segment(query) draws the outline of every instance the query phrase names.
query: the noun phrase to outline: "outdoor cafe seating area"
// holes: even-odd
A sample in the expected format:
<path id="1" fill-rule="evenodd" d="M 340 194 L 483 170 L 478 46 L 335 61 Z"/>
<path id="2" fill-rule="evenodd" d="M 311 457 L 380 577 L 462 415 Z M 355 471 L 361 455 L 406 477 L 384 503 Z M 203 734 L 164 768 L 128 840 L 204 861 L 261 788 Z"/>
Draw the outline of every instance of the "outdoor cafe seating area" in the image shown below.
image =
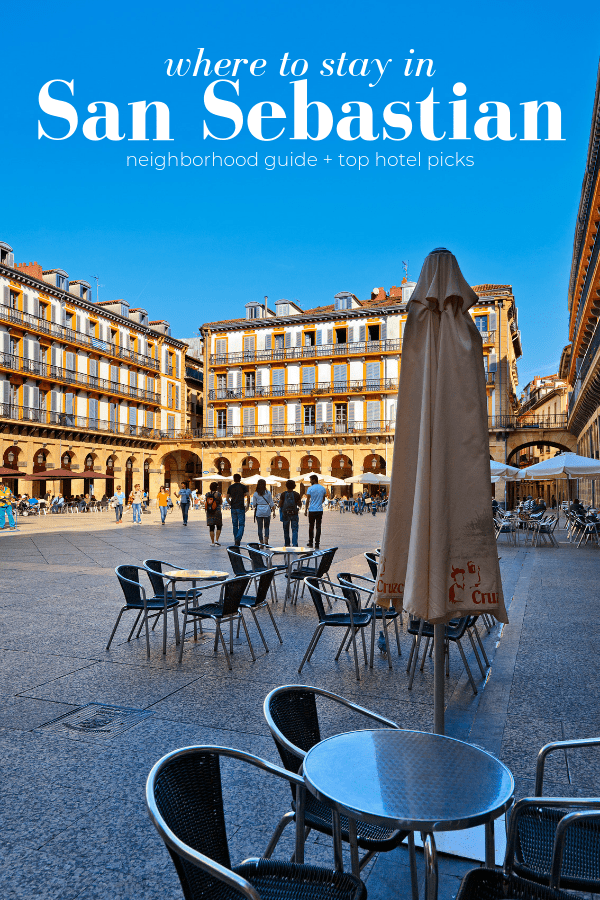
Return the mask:
<path id="1" fill-rule="evenodd" d="M 600 799 L 542 799 L 546 757 L 566 747 L 600 745 L 600 740 L 554 742 L 539 753 L 535 797 L 514 802 L 514 779 L 509 769 L 481 748 L 442 735 L 408 729 L 386 717 L 321 687 L 289 683 L 269 692 L 264 699 L 265 734 L 270 732 L 281 760 L 281 766 L 240 749 L 200 744 L 173 750 L 157 762 L 147 778 L 147 810 L 172 859 L 185 898 L 359 898 L 368 896 L 360 875 L 373 857 L 405 845 L 409 856 L 413 900 L 418 900 L 420 879 L 424 875 L 426 900 L 437 898 L 438 868 L 435 834 L 479 826 L 485 831 L 486 864 L 467 873 L 459 892 L 460 900 L 495 900 L 505 896 L 554 900 L 571 896 L 563 890 L 600 890 Z M 253 645 L 257 634 L 266 654 L 272 642 L 283 643 L 281 622 L 300 603 L 314 606 L 315 629 L 297 671 L 307 668 L 325 630 L 334 632 L 339 643 L 335 661 L 346 659 L 359 683 L 370 676 L 378 629 L 378 647 L 387 655 L 389 677 L 398 677 L 398 689 L 410 690 L 433 647 L 433 629 L 428 622 L 372 604 L 379 549 L 364 554 L 370 574 L 330 571 L 338 549 L 278 548 L 250 544 L 228 548 L 229 570 L 186 569 L 158 559 L 146 559 L 141 566 L 121 565 L 115 571 L 125 599 L 108 642 L 107 651 L 125 616 L 129 642 L 144 638 L 149 657 L 151 630 L 162 629 L 162 652 L 174 640 L 179 666 L 194 666 L 184 643 L 207 639 L 230 671 L 238 655 L 247 651 L 256 666 L 262 665 Z M 257 771 L 290 783 L 291 797 L 265 847 L 257 843 L 253 857 L 233 866 L 224 823 L 229 792 L 221 771 L 225 758 L 244 765 L 243 791 L 250 797 L 260 789 Z M 450 646 L 455 646 L 474 694 L 485 681 L 490 667 L 485 645 L 494 624 L 491 616 L 462 616 L 445 624 L 445 665 L 450 666 Z M 322 739 L 321 717 L 331 705 L 365 718 L 362 730 L 344 732 Z M 312 830 L 328 839 L 332 858 L 330 868 L 304 864 L 304 844 Z M 495 868 L 495 820 L 507 815 L 508 837 L 504 869 Z M 404 631 L 413 638 L 405 675 L 399 636 Z M 294 854 L 281 854 L 282 836 L 294 834 Z"/>

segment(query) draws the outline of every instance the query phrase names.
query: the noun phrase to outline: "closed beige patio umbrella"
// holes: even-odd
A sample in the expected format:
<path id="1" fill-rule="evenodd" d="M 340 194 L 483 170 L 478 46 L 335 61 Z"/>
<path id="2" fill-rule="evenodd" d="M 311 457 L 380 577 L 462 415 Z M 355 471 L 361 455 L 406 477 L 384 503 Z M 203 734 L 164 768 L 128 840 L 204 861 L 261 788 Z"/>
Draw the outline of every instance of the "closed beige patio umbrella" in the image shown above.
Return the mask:
<path id="1" fill-rule="evenodd" d="M 390 495 L 375 591 L 376 602 L 383 607 L 393 605 L 435 625 L 434 721 L 436 733 L 444 732 L 444 623 L 463 614 L 488 613 L 507 623 L 491 509 L 490 472 L 487 406 L 481 337 L 468 311 L 479 299 L 462 275 L 455 257 L 445 249 L 436 249 L 426 258 L 416 287 L 410 299 L 404 333 Z"/>

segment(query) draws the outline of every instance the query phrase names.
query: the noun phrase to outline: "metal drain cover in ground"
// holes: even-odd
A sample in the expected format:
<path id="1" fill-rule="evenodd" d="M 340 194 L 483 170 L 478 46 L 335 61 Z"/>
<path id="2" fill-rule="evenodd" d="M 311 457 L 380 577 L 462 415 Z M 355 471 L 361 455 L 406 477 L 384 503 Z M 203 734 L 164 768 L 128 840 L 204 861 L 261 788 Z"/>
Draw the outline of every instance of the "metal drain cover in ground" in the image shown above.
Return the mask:
<path id="1" fill-rule="evenodd" d="M 59 717 L 39 727 L 39 730 L 89 740 L 107 739 L 118 735 L 144 720 L 154 715 L 154 713 L 143 710 L 94 703 L 90 703 L 74 711 Z"/>

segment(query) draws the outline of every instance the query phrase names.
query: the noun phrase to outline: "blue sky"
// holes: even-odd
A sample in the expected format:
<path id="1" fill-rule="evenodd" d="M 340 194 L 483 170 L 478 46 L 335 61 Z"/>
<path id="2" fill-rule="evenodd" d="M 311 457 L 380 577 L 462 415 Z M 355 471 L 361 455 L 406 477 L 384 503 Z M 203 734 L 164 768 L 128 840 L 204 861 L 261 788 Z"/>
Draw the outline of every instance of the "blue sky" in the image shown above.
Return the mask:
<path id="1" fill-rule="evenodd" d="M 400 283 L 403 260 L 409 260 L 411 277 L 417 278 L 424 256 L 437 245 L 453 250 L 469 282 L 512 283 L 517 300 L 525 354 L 519 367 L 521 387 L 535 374 L 555 370 L 567 336 L 567 293 L 574 225 L 587 149 L 598 60 L 599 5 L 587 0 L 570 7 L 558 2 L 426 4 L 306 1 L 294 6 L 268 0 L 219 3 L 107 2 L 100 7 L 71 2 L 19 4 L 11 12 L 11 27 L 3 51 L 3 111 L 0 150 L 3 178 L 0 237 L 15 248 L 16 260 L 66 268 L 71 278 L 100 277 L 100 299 L 122 298 L 148 309 L 152 318 L 168 317 L 177 336 L 192 336 L 203 321 L 241 315 L 248 300 L 294 298 L 305 308 L 326 304 L 341 289 L 367 298 L 372 288 Z M 384 107 L 393 101 L 409 102 L 414 131 L 406 140 L 344 141 L 334 133 L 323 141 L 292 141 L 294 76 L 279 76 L 280 58 L 307 60 L 308 99 L 327 103 L 337 123 L 343 102 L 370 103 L 376 132 L 382 133 Z M 245 118 L 241 133 L 229 142 L 203 138 L 203 120 L 214 133 L 225 134 L 232 123 L 206 113 L 203 92 L 216 76 L 166 76 L 166 59 L 196 59 L 198 46 L 213 63 L 223 58 L 267 59 L 262 77 L 241 73 L 238 99 L 229 85 L 217 86 L 216 94 L 237 102 Z M 435 89 L 437 133 L 451 127 L 448 102 L 457 81 L 467 85 L 469 141 L 427 141 L 420 133 L 417 103 Z M 126 157 L 151 153 L 259 155 L 257 168 L 127 168 Z M 170 109 L 171 142 L 131 142 L 131 102 L 162 100 Z M 523 142 L 522 102 L 551 100 L 561 105 L 563 141 Z M 66 133 L 67 122 L 40 112 L 39 89 L 52 79 L 74 80 L 74 98 L 63 84 L 52 88 L 53 96 L 72 103 L 80 117 L 76 133 L 66 141 L 38 139 L 38 120 L 53 137 Z M 513 141 L 480 141 L 472 133 L 480 102 L 502 101 L 510 107 Z M 89 141 L 81 132 L 89 103 L 111 101 L 119 108 L 122 141 Z M 377 86 L 368 88 L 371 77 L 321 77 L 322 60 L 340 58 L 392 60 Z M 246 115 L 261 100 L 281 104 L 287 119 L 267 123 L 264 130 L 286 126 L 282 138 L 262 143 L 247 132 Z M 264 157 L 291 153 L 317 156 L 316 167 L 265 169 Z M 427 155 L 472 155 L 474 166 L 426 169 Z M 420 154 L 422 167 L 374 167 L 375 155 Z M 409 53 L 434 60 L 434 76 L 405 77 L 404 66 Z M 369 157 L 363 170 L 338 165 L 338 154 Z"/>

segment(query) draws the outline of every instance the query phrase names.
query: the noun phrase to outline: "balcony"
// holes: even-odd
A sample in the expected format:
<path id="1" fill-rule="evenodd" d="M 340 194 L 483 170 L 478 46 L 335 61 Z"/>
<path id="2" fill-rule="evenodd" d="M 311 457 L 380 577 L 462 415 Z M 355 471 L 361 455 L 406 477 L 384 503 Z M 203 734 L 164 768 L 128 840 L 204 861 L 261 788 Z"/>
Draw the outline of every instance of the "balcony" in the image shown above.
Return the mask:
<path id="1" fill-rule="evenodd" d="M 345 381 L 303 384 L 280 386 L 245 388 L 218 389 L 209 391 L 209 401 L 230 400 L 241 400 L 255 398 L 271 398 L 297 396 L 345 395 L 398 390 L 398 379 L 369 380 L 359 381 Z"/>
<path id="2" fill-rule="evenodd" d="M 496 331 L 481 331 L 480 334 L 484 345 L 494 345 L 496 342 Z"/>
<path id="3" fill-rule="evenodd" d="M 302 437 L 307 437 L 335 435 L 388 434 L 395 432 L 395 421 L 389 420 L 370 420 L 368 421 L 355 421 L 335 423 L 319 423 L 310 425 L 300 424 L 277 425 L 273 424 L 217 427 L 205 427 L 194 432 L 195 437 L 204 439 L 239 438 L 253 438 L 274 437 L 288 439 Z"/>
<path id="4" fill-rule="evenodd" d="M 567 424 L 567 413 L 563 413 L 555 415 L 531 416 L 518 417 L 506 415 L 498 416 L 488 416 L 488 426 L 490 430 L 496 430 L 541 429 L 545 430 L 550 429 L 559 429 L 566 430 Z"/>
<path id="5" fill-rule="evenodd" d="M 486 383 L 488 387 L 493 387 L 495 386 L 496 374 L 495 372 L 486 372 Z"/>
<path id="6" fill-rule="evenodd" d="M 46 364 L 36 360 L 22 359 L 12 354 L 0 353 L 0 366 L 23 373 L 28 376 L 84 387 L 110 394 L 116 394 L 130 398 L 160 405 L 160 395 L 156 393 L 114 382 L 104 379 Z"/>
<path id="7" fill-rule="evenodd" d="M 332 344 L 264 350 L 246 350 L 234 353 L 210 355 L 210 364 L 215 366 L 236 364 L 270 362 L 310 359 L 320 358 L 329 359 L 336 356 L 344 357 L 382 353 L 397 352 L 401 351 L 401 339 L 376 341 L 365 341 L 340 344 Z"/>
<path id="8" fill-rule="evenodd" d="M 0 418 L 29 423 L 50 426 L 54 426 L 111 433 L 115 435 L 143 438 L 154 440 L 160 440 L 162 433 L 155 429 L 124 423 L 78 416 L 71 413 L 49 411 L 19 406 L 9 403 L 0 403 Z"/>
<path id="9" fill-rule="evenodd" d="M 65 342 L 77 344 L 92 350 L 132 362 L 137 365 L 159 371 L 159 362 L 149 357 L 141 355 L 133 351 L 98 339 L 94 337 L 36 316 L 11 308 L 0 303 L 0 319 L 17 325 L 30 331 L 39 332 Z"/>

